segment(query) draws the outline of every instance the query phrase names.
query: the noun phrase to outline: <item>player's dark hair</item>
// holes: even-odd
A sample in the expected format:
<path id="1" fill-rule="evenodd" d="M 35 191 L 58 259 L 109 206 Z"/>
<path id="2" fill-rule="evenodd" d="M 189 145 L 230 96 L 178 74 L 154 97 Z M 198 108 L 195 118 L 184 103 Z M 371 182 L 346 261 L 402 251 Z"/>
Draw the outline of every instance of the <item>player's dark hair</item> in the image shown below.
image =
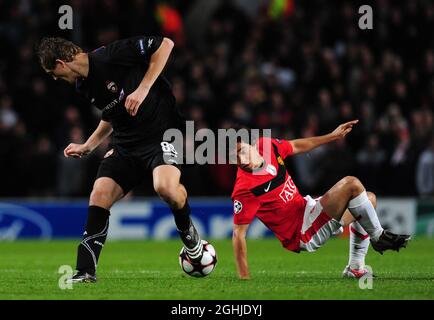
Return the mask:
<path id="1" fill-rule="evenodd" d="M 230 145 L 229 140 L 230 139 L 226 138 L 225 145 L 225 154 L 224 154 L 226 161 L 226 163 L 229 163 L 230 158 L 229 160 L 231 154 L 236 153 L 237 150 L 232 148 L 234 147 Z M 237 123 L 233 123 L 230 128 L 226 128 L 229 129 L 233 129 L 237 132 L 238 132 L 243 129 L 248 130 L 250 134 L 250 129 L 248 126 L 241 124 Z M 251 138 L 249 133 L 248 137 L 243 135 L 237 136 L 237 144 L 242 142 L 251 143 Z M 236 144 L 234 148 L 237 148 Z"/>
<path id="2" fill-rule="evenodd" d="M 83 51 L 81 48 L 70 41 L 59 37 L 44 37 L 41 41 L 38 47 L 37 52 L 41 66 L 48 70 L 54 70 L 56 63 L 56 59 L 62 60 L 66 62 L 71 62 L 78 53 L 82 53 Z"/>

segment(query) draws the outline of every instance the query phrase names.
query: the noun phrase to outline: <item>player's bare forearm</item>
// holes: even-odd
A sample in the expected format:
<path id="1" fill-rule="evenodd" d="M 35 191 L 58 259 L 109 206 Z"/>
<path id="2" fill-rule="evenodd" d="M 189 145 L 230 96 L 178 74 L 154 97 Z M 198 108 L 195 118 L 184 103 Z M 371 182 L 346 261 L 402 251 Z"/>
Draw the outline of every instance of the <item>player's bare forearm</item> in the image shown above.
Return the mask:
<path id="1" fill-rule="evenodd" d="M 245 237 L 247 229 L 244 229 L 242 225 L 241 228 L 236 228 L 241 226 L 235 226 L 233 234 L 233 246 L 236 263 L 238 275 L 240 279 L 250 279 L 248 264 L 247 255 L 247 246 Z"/>
<path id="2" fill-rule="evenodd" d="M 293 149 L 293 154 L 296 154 L 308 152 L 324 144 L 327 144 L 334 141 L 339 139 L 343 139 L 348 133 L 352 131 L 353 126 L 358 123 L 358 120 L 354 120 L 340 125 L 331 133 L 325 135 L 306 138 L 300 139 L 291 140 L 290 142 Z"/>
<path id="3" fill-rule="evenodd" d="M 98 126 L 92 134 L 85 143 L 85 145 L 89 150 L 89 152 L 91 152 L 96 148 L 112 133 L 113 129 L 110 123 L 106 121 L 102 120 L 101 120 Z"/>
<path id="4" fill-rule="evenodd" d="M 241 238 L 238 238 L 234 237 L 233 239 L 233 243 L 234 251 L 236 262 L 238 275 L 240 279 L 248 279 L 250 278 L 247 258 L 247 247 L 245 239 Z"/>
<path id="5" fill-rule="evenodd" d="M 100 143 L 110 135 L 113 129 L 110 123 L 105 121 L 101 120 L 99 125 L 93 133 L 84 144 L 70 143 L 64 150 L 64 156 L 68 158 L 70 157 L 77 158 L 81 158 L 87 155 L 93 151 Z"/>
<path id="6" fill-rule="evenodd" d="M 164 38 L 160 46 L 154 53 L 151 57 L 148 69 L 144 77 L 139 86 L 139 89 L 148 90 L 150 89 L 156 80 L 163 70 L 167 62 L 172 50 L 174 46 L 173 41 L 168 38 Z"/>
<path id="7" fill-rule="evenodd" d="M 330 134 L 326 134 L 328 135 L 318 136 L 307 138 L 292 140 L 290 142 L 292 146 L 293 150 L 293 154 L 297 154 L 301 153 L 308 152 L 324 144 L 327 144 L 337 139 Z"/>

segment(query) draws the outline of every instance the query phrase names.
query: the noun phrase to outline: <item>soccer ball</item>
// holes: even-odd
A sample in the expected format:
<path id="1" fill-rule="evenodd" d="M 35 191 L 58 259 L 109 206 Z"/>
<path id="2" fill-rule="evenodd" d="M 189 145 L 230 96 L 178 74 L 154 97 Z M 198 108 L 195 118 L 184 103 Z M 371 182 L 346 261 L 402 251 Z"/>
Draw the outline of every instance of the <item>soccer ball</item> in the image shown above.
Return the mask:
<path id="1" fill-rule="evenodd" d="M 217 257 L 216 252 L 213 246 L 205 240 L 201 240 L 203 245 L 203 255 L 201 261 L 198 263 L 192 263 L 186 253 L 184 247 L 181 250 L 179 256 L 179 262 L 181 267 L 184 272 L 191 276 L 196 277 L 204 277 L 210 274 L 214 270 L 217 263 Z"/>

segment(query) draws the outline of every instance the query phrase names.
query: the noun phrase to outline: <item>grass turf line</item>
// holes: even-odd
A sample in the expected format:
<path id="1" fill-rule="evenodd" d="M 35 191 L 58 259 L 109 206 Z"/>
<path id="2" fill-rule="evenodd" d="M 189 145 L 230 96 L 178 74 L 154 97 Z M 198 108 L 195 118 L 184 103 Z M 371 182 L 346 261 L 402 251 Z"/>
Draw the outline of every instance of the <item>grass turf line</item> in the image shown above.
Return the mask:
<path id="1" fill-rule="evenodd" d="M 284 250 L 276 239 L 248 240 L 249 261 L 252 279 L 247 281 L 238 280 L 235 273 L 235 265 L 230 240 L 215 240 L 210 242 L 216 247 L 219 262 L 215 271 L 208 277 L 199 279 L 190 277 L 182 272 L 178 263 L 178 254 L 182 244 L 179 240 L 161 241 L 108 241 L 103 251 L 98 268 L 98 282 L 94 284 L 75 284 L 72 290 L 59 290 L 58 282 L 60 275 L 58 271 L 60 265 L 75 265 L 75 257 L 78 241 L 34 241 L 0 242 L 0 299 L 181 299 L 277 299 L 281 300 L 294 299 L 434 299 L 434 239 L 415 238 L 408 247 L 400 252 L 386 252 L 383 257 L 370 248 L 366 262 L 371 266 L 378 277 L 373 280 L 373 289 L 360 290 L 357 279 L 341 279 L 341 273 L 348 260 L 348 240 L 340 239 L 332 239 L 322 248 L 315 253 L 306 253 L 296 254 Z"/>

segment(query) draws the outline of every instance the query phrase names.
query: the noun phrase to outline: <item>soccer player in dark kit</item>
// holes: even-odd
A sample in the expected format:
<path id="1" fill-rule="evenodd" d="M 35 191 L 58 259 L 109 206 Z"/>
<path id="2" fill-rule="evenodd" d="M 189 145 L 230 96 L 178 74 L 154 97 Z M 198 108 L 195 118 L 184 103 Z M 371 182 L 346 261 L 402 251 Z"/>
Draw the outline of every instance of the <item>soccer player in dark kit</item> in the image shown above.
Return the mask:
<path id="1" fill-rule="evenodd" d="M 90 153 L 105 139 L 113 133 L 112 146 L 100 164 L 96 179 L 90 196 L 87 222 L 82 240 L 78 247 L 76 273 L 70 281 L 74 283 L 79 282 L 95 282 L 98 259 L 106 238 L 109 225 L 110 207 L 143 181 L 147 169 L 152 173 L 154 190 L 169 206 L 173 214 L 179 234 L 184 244 L 184 249 L 192 262 L 200 261 L 203 252 L 201 240 L 190 218 L 190 209 L 187 199 L 187 191 L 180 182 L 181 172 L 179 168 L 178 152 L 173 144 L 163 140 L 163 133 L 170 128 L 179 128 L 182 122 L 170 85 L 162 73 L 174 45 L 170 39 L 157 36 L 140 36 L 114 42 L 87 54 L 80 47 L 62 38 L 44 38 L 39 45 L 38 54 L 42 68 L 56 80 L 63 80 L 76 86 L 78 92 L 86 97 L 90 103 L 102 111 L 102 118 L 97 128 L 84 144 L 69 144 L 64 151 L 64 156 L 80 158 Z"/>

